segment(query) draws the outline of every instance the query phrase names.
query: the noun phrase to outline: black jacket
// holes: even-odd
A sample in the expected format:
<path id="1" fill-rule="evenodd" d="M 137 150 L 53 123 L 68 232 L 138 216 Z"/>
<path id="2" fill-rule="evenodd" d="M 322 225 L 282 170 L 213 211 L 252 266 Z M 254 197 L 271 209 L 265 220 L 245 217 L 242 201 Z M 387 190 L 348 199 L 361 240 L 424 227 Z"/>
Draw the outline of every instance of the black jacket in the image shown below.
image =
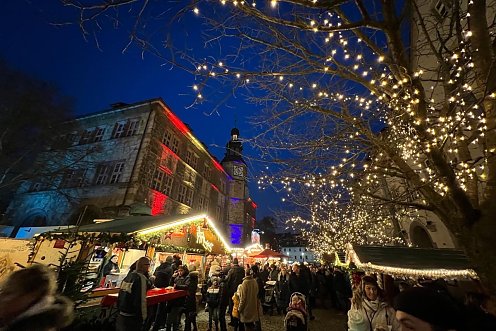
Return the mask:
<path id="1" fill-rule="evenodd" d="M 185 311 L 188 312 L 196 312 L 196 294 L 198 287 L 198 276 L 199 276 L 198 272 L 194 271 L 188 274 L 187 278 L 188 278 L 187 282 L 188 286 L 187 288 L 188 294 L 185 300 Z"/>
<path id="2" fill-rule="evenodd" d="M 234 265 L 229 271 L 228 275 L 226 279 L 226 284 L 227 296 L 232 297 L 237 290 L 238 286 L 243 282 L 243 278 L 245 277 L 245 272 L 243 268 L 238 265 Z"/>
<path id="3" fill-rule="evenodd" d="M 298 276 L 297 274 L 293 272 L 290 274 L 289 281 L 289 285 L 290 293 L 299 292 L 305 295 L 306 296 L 308 296 L 309 292 L 310 285 L 307 279 L 300 269 L 300 273 Z"/>
<path id="4" fill-rule="evenodd" d="M 128 315 L 137 317 L 145 320 L 147 316 L 146 294 L 148 289 L 152 287 L 150 282 L 145 275 L 133 271 L 126 276 L 122 282 L 118 296 L 117 306 L 120 312 Z"/>
<path id="5" fill-rule="evenodd" d="M 170 286 L 173 273 L 173 270 L 171 264 L 172 263 L 166 262 L 160 264 L 157 268 L 154 273 L 155 278 L 154 285 L 157 287 L 164 288 Z"/>

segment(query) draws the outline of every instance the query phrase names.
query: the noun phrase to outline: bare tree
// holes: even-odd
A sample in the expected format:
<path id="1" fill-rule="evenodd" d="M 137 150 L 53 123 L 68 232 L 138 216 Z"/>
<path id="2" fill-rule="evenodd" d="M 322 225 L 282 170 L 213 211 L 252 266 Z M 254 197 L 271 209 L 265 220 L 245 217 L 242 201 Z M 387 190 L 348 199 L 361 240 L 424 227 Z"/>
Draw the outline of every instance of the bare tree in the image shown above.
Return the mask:
<path id="1" fill-rule="evenodd" d="M 276 180 L 294 192 L 298 186 L 314 188 L 317 193 L 321 187 L 345 189 L 349 196 L 367 196 L 371 205 L 376 204 L 380 208 L 398 207 L 402 210 L 429 210 L 436 214 L 454 235 L 459 245 L 471 259 L 486 289 L 492 294 L 496 293 L 496 247 L 493 243 L 496 213 L 496 77 L 494 39 L 495 1 L 440 1 L 433 6 L 427 0 L 389 1 L 336 0 L 332 1 L 274 0 L 269 2 L 241 1 L 193 1 L 176 16 L 178 20 L 196 14 L 206 25 L 200 30 L 212 54 L 199 59 L 185 49 L 172 58 L 144 37 L 152 17 L 160 17 L 161 12 L 153 9 L 154 3 L 147 1 L 92 1 L 90 6 L 67 0 L 63 4 L 78 9 L 82 29 L 87 33 L 95 23 L 110 17 L 118 19 L 119 8 L 125 9 L 135 21 L 130 34 L 130 41 L 196 73 L 197 102 L 203 102 L 212 92 L 219 93 L 219 86 L 232 86 L 225 94 L 240 93 L 264 112 L 256 124 L 260 126 L 260 134 L 252 139 L 264 156 L 277 163 L 277 173 L 265 177 L 273 184 Z M 385 181 L 390 184 L 386 195 L 381 187 Z M 168 40 L 166 44 L 169 50 L 173 48 Z"/>

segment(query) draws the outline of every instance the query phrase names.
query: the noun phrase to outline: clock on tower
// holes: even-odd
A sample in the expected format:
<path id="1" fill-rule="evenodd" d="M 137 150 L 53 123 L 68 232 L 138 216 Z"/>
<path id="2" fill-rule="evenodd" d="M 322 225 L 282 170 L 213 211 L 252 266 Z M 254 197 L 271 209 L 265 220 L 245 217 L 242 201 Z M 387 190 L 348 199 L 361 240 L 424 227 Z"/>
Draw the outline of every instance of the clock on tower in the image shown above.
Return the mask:
<path id="1" fill-rule="evenodd" d="M 241 166 L 234 165 L 233 168 L 233 175 L 237 177 L 243 177 L 244 173 L 243 172 L 243 167 Z"/>

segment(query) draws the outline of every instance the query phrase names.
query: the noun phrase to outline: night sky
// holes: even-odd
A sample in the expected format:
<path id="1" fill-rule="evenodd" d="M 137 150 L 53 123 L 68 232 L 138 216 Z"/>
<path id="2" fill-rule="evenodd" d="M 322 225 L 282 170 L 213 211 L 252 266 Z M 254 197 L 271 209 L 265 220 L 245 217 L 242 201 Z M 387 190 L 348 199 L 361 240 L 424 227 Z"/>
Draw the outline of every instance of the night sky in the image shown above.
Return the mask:
<path id="1" fill-rule="evenodd" d="M 59 13 L 64 10 L 57 1 L 46 1 L 2 0 L 0 6 L 0 56 L 10 65 L 35 77 L 55 84 L 66 95 L 74 98 L 74 110 L 77 116 L 107 109 L 111 104 L 117 102 L 132 103 L 152 98 L 161 97 L 184 122 L 189 124 L 196 136 L 208 146 L 211 153 L 221 160 L 224 154 L 226 144 L 230 137 L 230 131 L 236 120 L 242 136 L 248 137 L 253 134 L 245 118 L 253 109 L 239 98 L 220 108 L 219 114 L 208 115 L 215 104 L 209 103 L 189 108 L 194 100 L 193 85 L 193 77 L 179 69 L 172 68 L 150 54 L 145 53 L 143 58 L 139 49 L 133 48 L 123 54 L 122 51 L 127 41 L 125 31 L 109 28 L 98 35 L 100 50 L 93 39 L 85 41 L 78 25 L 58 27 L 50 24 L 60 17 Z M 249 186 L 252 196 L 258 205 L 257 219 L 272 214 L 271 210 L 281 208 L 279 198 L 270 190 L 262 191 L 258 190 L 255 179 L 261 165 L 251 160 L 257 158 L 255 151 L 251 150 L 249 145 L 245 144 L 244 151 L 251 173 Z M 200 23 L 192 16 L 183 21 L 184 27 L 176 26 L 180 30 L 194 30 L 193 26 Z M 199 49 L 202 42 L 191 37 L 190 42 Z"/>

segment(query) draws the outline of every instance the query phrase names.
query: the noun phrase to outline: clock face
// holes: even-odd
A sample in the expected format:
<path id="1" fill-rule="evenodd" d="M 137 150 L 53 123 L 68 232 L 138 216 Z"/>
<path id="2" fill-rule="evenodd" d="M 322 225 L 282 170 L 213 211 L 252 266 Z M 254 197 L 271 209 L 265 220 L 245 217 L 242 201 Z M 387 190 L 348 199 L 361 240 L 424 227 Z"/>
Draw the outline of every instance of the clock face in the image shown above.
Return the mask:
<path id="1" fill-rule="evenodd" d="M 239 166 L 234 166 L 233 169 L 233 175 L 236 176 L 242 177 L 243 175 L 243 167 Z"/>

